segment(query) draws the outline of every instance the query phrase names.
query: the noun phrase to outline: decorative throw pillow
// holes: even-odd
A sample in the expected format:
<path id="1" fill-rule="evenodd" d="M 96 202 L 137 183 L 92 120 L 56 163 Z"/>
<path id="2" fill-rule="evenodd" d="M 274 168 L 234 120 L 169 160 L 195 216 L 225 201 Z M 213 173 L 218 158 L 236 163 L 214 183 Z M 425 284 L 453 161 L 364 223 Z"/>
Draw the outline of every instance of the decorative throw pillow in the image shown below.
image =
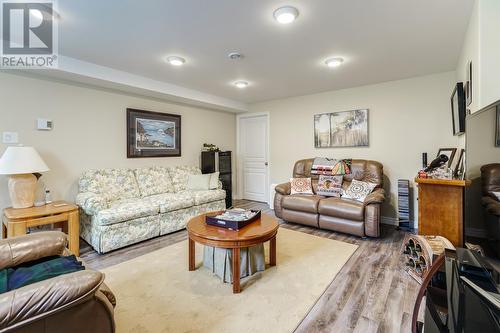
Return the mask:
<path id="1" fill-rule="evenodd" d="M 210 176 L 209 189 L 212 190 L 217 189 L 219 186 L 219 172 L 213 172 L 215 173 L 211 173 Z"/>
<path id="2" fill-rule="evenodd" d="M 189 175 L 188 180 L 186 187 L 187 190 L 209 190 L 210 182 L 211 178 L 211 174 L 199 174 L 195 175 L 191 174 L 193 175 Z"/>
<path id="3" fill-rule="evenodd" d="M 290 178 L 291 190 L 291 194 L 313 194 L 311 182 L 311 178 Z"/>
<path id="4" fill-rule="evenodd" d="M 342 196 L 343 198 L 352 199 L 362 202 L 364 202 L 366 198 L 374 189 L 377 185 L 377 184 L 360 181 L 353 179 L 350 185 L 344 192 Z"/>
<path id="5" fill-rule="evenodd" d="M 342 175 L 330 176 L 321 175 L 320 174 L 316 193 L 319 195 L 328 196 L 339 197 L 341 196 L 343 176 Z"/>

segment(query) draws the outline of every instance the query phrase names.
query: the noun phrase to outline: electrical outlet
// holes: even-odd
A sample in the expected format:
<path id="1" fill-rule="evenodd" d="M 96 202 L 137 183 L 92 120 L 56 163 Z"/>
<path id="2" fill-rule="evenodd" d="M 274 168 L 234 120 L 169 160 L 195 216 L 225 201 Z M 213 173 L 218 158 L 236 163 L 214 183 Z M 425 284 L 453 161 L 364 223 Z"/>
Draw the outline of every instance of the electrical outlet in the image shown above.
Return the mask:
<path id="1" fill-rule="evenodd" d="M 18 133 L 16 132 L 3 132 L 3 136 L 2 136 L 4 145 L 5 144 L 17 144 L 18 142 Z"/>

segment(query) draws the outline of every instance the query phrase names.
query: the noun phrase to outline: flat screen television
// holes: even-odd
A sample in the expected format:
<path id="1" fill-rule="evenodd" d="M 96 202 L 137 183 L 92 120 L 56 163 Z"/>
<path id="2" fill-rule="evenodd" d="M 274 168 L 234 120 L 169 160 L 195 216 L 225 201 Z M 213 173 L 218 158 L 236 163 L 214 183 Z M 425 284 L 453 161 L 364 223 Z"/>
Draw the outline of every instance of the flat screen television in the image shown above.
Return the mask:
<path id="1" fill-rule="evenodd" d="M 451 96 L 451 105 L 453 125 L 453 135 L 459 135 L 465 133 L 465 125 L 466 109 L 466 105 L 465 94 L 462 82 L 458 82 L 455 87 Z"/>
<path id="2" fill-rule="evenodd" d="M 481 245 L 487 256 L 500 259 L 500 234 L 497 222 L 493 222 L 496 216 L 490 213 L 485 205 L 483 205 L 483 198 L 486 196 L 481 169 L 485 165 L 500 163 L 500 147 L 496 146 L 496 137 L 500 136 L 497 130 L 497 118 L 500 116 L 497 110 L 500 109 L 500 100 L 466 116 L 465 160 L 466 178 L 471 181 L 471 184 L 465 188 L 465 209 L 464 230 L 465 242 Z"/>

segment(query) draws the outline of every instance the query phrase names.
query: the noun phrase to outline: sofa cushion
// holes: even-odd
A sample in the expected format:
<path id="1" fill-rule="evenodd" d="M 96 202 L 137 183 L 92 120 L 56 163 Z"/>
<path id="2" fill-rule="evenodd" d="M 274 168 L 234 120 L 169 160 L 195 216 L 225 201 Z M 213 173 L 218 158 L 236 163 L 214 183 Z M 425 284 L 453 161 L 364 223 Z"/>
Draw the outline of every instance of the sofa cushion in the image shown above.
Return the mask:
<path id="1" fill-rule="evenodd" d="M 159 207 L 160 213 L 165 213 L 182 209 L 191 207 L 195 205 L 193 196 L 188 193 L 179 192 L 181 193 L 165 193 L 151 196 L 143 199 L 150 201 L 148 202 Z"/>
<path id="2" fill-rule="evenodd" d="M 323 215 L 319 215 L 318 222 L 320 228 L 344 233 L 356 235 L 361 237 L 365 237 L 365 223 L 342 218 Z"/>
<path id="3" fill-rule="evenodd" d="M 97 213 L 96 220 L 99 225 L 109 225 L 143 217 L 152 216 L 159 213 L 159 206 L 152 203 L 145 199 L 135 198 L 137 199 L 128 199 L 115 202 L 107 209 L 101 210 Z"/>
<path id="4" fill-rule="evenodd" d="M 291 194 L 313 194 L 313 191 L 311 183 L 311 178 L 306 178 L 302 177 L 300 178 L 290 178 L 289 183 L 290 181 L 291 187 Z"/>
<path id="5" fill-rule="evenodd" d="M 136 177 L 139 189 L 142 197 L 158 194 L 174 192 L 174 187 L 168 168 L 160 166 L 154 166 L 152 167 L 135 169 L 134 173 Z"/>
<path id="6" fill-rule="evenodd" d="M 214 190 L 206 190 L 194 191 L 187 190 L 180 193 L 186 194 L 190 196 L 194 199 L 194 203 L 195 205 L 199 205 L 225 199 L 226 195 L 225 191 L 221 189 L 218 189 Z"/>
<path id="7" fill-rule="evenodd" d="M 320 175 L 319 180 L 317 184 L 317 188 L 316 192 L 317 194 L 329 197 L 340 197 L 342 192 L 342 185 L 343 175 L 328 176 L 324 175 Z"/>
<path id="8" fill-rule="evenodd" d="M 188 180 L 186 187 L 186 190 L 209 190 L 210 188 L 211 175 L 209 174 L 197 174 L 195 175 L 189 175 Z"/>
<path id="9" fill-rule="evenodd" d="M 79 192 L 90 192 L 98 194 L 104 194 L 109 201 L 114 201 L 124 199 L 141 197 L 138 185 L 133 172 L 128 169 L 103 169 L 101 170 L 91 170 L 84 172 L 79 181 Z"/>
<path id="10" fill-rule="evenodd" d="M 196 174 L 201 174 L 201 170 L 197 167 L 193 166 L 176 166 L 178 167 L 169 168 L 169 173 L 173 183 L 175 192 L 178 192 L 186 190 L 187 182 L 188 184 L 189 175 Z"/>
<path id="11" fill-rule="evenodd" d="M 318 212 L 323 215 L 341 218 L 350 220 L 363 221 L 364 219 L 364 205 L 359 201 L 332 197 L 321 200 L 318 205 Z"/>
<path id="12" fill-rule="evenodd" d="M 291 210 L 287 209 L 283 209 L 282 213 L 282 217 L 285 221 L 297 223 L 310 226 L 316 227 L 320 226 L 318 224 L 318 215 L 319 214 L 300 211 Z"/>
<path id="13" fill-rule="evenodd" d="M 209 189 L 213 190 L 219 188 L 219 181 L 220 172 L 216 171 L 218 172 L 211 173 L 210 176 Z"/>
<path id="14" fill-rule="evenodd" d="M 362 202 L 364 202 L 366 198 L 375 188 L 378 184 L 360 181 L 353 179 L 351 183 L 348 188 L 344 190 L 342 197 L 349 199 L 353 199 Z"/>
<path id="15" fill-rule="evenodd" d="M 318 213 L 318 202 L 326 197 L 315 195 L 290 195 L 283 198 L 282 206 L 287 209 L 304 212 L 314 213 Z"/>

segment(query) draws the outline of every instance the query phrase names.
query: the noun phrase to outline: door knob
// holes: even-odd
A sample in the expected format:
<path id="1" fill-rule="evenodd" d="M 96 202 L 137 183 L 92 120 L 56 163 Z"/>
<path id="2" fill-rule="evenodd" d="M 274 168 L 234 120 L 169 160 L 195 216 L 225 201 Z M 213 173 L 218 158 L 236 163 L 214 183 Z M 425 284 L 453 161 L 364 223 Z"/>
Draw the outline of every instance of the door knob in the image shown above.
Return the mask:
<path id="1" fill-rule="evenodd" d="M 265 166 L 268 166 L 268 162 L 265 162 Z"/>

